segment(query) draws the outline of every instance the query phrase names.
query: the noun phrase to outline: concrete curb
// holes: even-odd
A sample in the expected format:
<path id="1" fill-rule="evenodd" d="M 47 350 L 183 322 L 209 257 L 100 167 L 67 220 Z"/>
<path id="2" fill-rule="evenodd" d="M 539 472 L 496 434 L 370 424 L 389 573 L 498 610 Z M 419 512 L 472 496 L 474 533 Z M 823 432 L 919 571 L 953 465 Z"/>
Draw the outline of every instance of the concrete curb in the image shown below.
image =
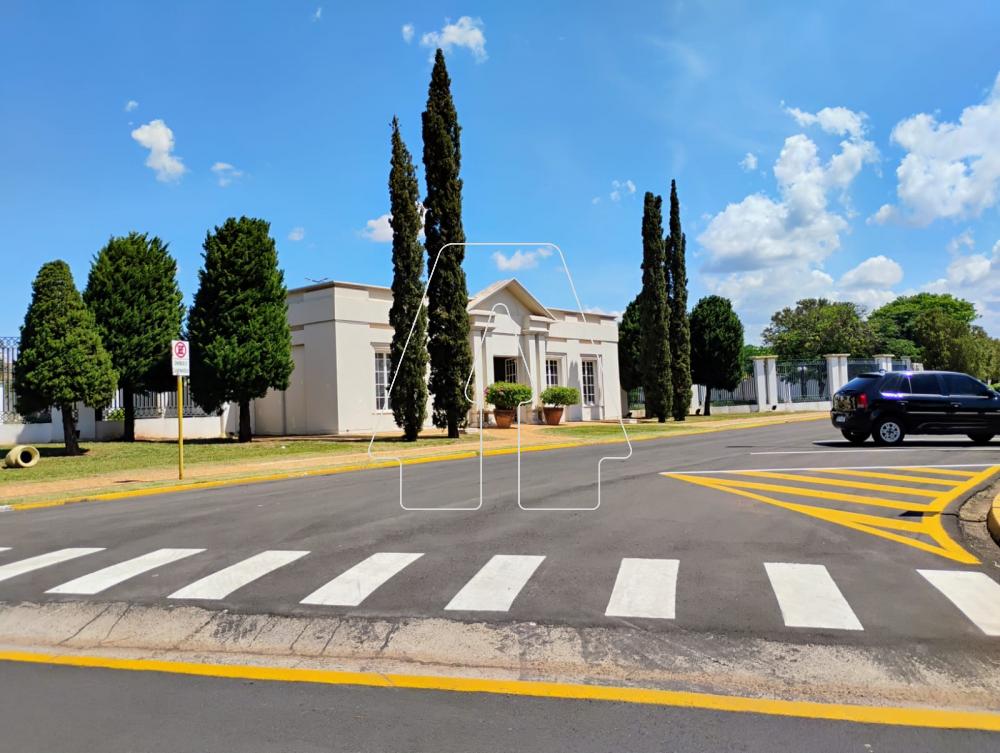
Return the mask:
<path id="1" fill-rule="evenodd" d="M 999 489 L 992 503 L 991 509 L 987 513 L 986 523 L 989 532 L 998 545 L 1000 545 L 1000 491 Z"/>

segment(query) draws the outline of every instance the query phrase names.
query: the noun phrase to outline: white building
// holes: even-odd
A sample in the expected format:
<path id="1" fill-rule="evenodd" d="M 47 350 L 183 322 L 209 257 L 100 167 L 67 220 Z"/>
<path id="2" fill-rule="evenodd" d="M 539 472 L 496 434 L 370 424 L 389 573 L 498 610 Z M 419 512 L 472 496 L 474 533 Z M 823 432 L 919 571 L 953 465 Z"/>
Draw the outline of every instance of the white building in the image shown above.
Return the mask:
<path id="1" fill-rule="evenodd" d="M 386 392 L 392 376 L 389 355 L 393 331 L 388 322 L 393 293 L 386 287 L 338 282 L 330 282 L 288 291 L 289 317 L 292 332 L 294 369 L 288 391 L 270 391 L 265 398 L 255 401 L 255 432 L 259 434 L 341 434 L 396 430 Z M 544 307 L 517 279 L 501 280 L 473 296 L 468 303 L 475 368 L 474 382 L 469 391 L 475 403 L 469 415 L 470 424 L 475 425 L 483 403 L 485 387 L 495 381 L 514 381 L 532 386 L 534 405 L 521 416 L 523 421 L 540 421 L 539 393 L 549 385 L 575 386 L 581 392 L 581 404 L 566 407 L 565 420 L 618 419 L 622 413 L 617 351 L 618 329 L 613 316 Z M 428 402 L 428 427 L 432 410 Z"/>

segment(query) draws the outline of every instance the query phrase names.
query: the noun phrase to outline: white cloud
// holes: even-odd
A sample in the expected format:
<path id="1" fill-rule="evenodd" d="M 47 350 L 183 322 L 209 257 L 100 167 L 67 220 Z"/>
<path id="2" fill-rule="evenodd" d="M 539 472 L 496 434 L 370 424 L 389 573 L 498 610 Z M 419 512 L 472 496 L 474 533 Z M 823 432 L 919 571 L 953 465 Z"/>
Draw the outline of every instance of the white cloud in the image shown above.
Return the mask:
<path id="1" fill-rule="evenodd" d="M 315 10 L 312 16 L 312 20 L 315 22 L 319 22 L 321 19 L 323 10 L 322 6 L 318 6 Z"/>
<path id="2" fill-rule="evenodd" d="M 412 41 L 415 33 L 415 29 L 413 24 L 407 23 L 402 26 L 401 31 L 402 37 L 404 41 L 408 44 Z"/>
<path id="3" fill-rule="evenodd" d="M 136 100 L 131 99 L 127 101 L 124 107 L 124 112 L 131 112 L 138 108 L 139 104 Z"/>
<path id="4" fill-rule="evenodd" d="M 302 241 L 305 237 L 305 230 L 302 226 L 292 227 L 287 236 L 289 241 L 297 242 Z"/>
<path id="5" fill-rule="evenodd" d="M 391 225 L 391 213 L 386 213 L 374 219 L 368 220 L 365 227 L 358 233 L 364 238 L 379 243 L 384 243 L 391 242 L 393 237 L 393 233 Z M 426 209 L 422 203 L 418 202 L 418 211 L 420 212 L 421 224 L 419 235 L 422 239 Z"/>
<path id="6" fill-rule="evenodd" d="M 749 151 L 739 163 L 740 167 L 744 170 L 749 172 L 757 169 L 758 165 L 758 157 Z"/>
<path id="7" fill-rule="evenodd" d="M 187 170 L 181 159 L 173 154 L 174 144 L 173 132 L 162 119 L 156 119 L 133 130 L 131 136 L 134 140 L 149 151 L 145 164 L 156 172 L 156 179 L 162 182 L 177 181 Z"/>
<path id="8" fill-rule="evenodd" d="M 538 266 L 539 259 L 549 257 L 552 253 L 552 249 L 545 247 L 539 247 L 532 251 L 525 252 L 517 248 L 510 256 L 498 251 L 493 253 L 492 257 L 498 269 L 502 271 L 515 271 L 534 268 Z"/>
<path id="9" fill-rule="evenodd" d="M 592 197 L 591 202 L 592 205 L 596 205 L 600 203 L 602 199 L 598 196 L 594 196 L 596 197 Z"/>
<path id="10" fill-rule="evenodd" d="M 967 231 L 947 244 L 952 258 L 943 276 L 924 286 L 925 290 L 937 293 L 949 293 L 973 302 L 981 318 L 976 323 L 983 327 L 994 337 L 1000 336 L 1000 241 L 995 242 L 990 253 L 976 252 L 971 234 Z M 970 253 L 959 253 L 961 248 L 967 249 Z"/>
<path id="11" fill-rule="evenodd" d="M 866 220 L 866 224 L 884 224 L 897 218 L 898 212 L 896 208 L 889 204 L 883 204 L 873 215 Z"/>
<path id="12" fill-rule="evenodd" d="M 883 255 L 879 255 L 866 259 L 843 275 L 838 282 L 840 286 L 853 289 L 879 287 L 891 287 L 902 281 L 903 273 L 902 267 L 894 260 Z"/>
<path id="13" fill-rule="evenodd" d="M 899 209 L 905 210 L 905 219 L 916 225 L 926 225 L 937 219 L 946 218 L 959 219 L 979 216 L 983 211 L 996 205 L 1000 199 L 1000 73 L 983 104 L 965 107 L 957 122 L 938 122 L 934 115 L 921 113 L 900 121 L 892 131 L 891 140 L 907 151 L 896 171 Z M 872 219 L 876 222 L 885 222 L 894 212 L 884 206 Z"/>
<path id="14" fill-rule="evenodd" d="M 864 112 L 856 112 L 844 107 L 826 107 L 813 114 L 794 108 L 785 107 L 785 111 L 794 118 L 799 125 L 805 127 L 813 125 L 819 125 L 821 129 L 827 132 L 860 140 L 864 134 L 864 121 L 868 118 Z"/>
<path id="15" fill-rule="evenodd" d="M 439 31 L 428 32 L 422 35 L 420 42 L 422 46 L 433 48 L 440 48 L 446 53 L 450 52 L 453 47 L 466 48 L 472 53 L 477 62 L 484 62 L 488 57 L 485 49 L 486 39 L 483 30 L 484 25 L 481 19 L 463 16 L 454 24 L 446 22 L 445 26 Z"/>
<path id="16" fill-rule="evenodd" d="M 627 179 L 623 181 L 615 180 L 611 181 L 612 190 L 609 194 L 609 199 L 613 202 L 619 202 L 623 195 L 634 195 L 636 192 L 636 185 L 632 180 Z"/>
<path id="17" fill-rule="evenodd" d="M 225 187 L 231 184 L 234 180 L 243 176 L 243 171 L 238 169 L 230 163 L 221 162 L 217 162 L 212 165 L 211 170 L 218 177 L 218 186 Z"/>

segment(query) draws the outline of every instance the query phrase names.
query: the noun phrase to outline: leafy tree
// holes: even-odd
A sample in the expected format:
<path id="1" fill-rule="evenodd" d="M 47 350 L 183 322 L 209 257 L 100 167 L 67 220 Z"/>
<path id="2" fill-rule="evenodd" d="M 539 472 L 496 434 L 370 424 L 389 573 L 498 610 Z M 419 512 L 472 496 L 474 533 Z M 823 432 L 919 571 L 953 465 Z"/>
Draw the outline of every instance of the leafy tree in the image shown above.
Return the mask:
<path id="1" fill-rule="evenodd" d="M 646 191 L 644 199 L 644 210 L 642 226 L 643 254 L 643 282 L 640 297 L 640 360 L 647 418 L 655 416 L 659 422 L 664 422 L 670 410 L 672 401 L 670 344 L 669 339 L 670 312 L 667 294 L 662 221 L 662 198 Z"/>
<path id="2" fill-rule="evenodd" d="M 64 261 L 58 260 L 43 265 L 33 283 L 32 298 L 21 329 L 19 354 L 14 366 L 14 387 L 18 412 L 26 415 L 55 405 L 61 411 L 66 455 L 79 455 L 80 450 L 76 433 L 75 403 L 80 402 L 95 408 L 105 405 L 113 398 L 117 376 L 109 355 L 104 348 L 92 313 L 86 306 L 74 283 L 69 267 Z"/>
<path id="3" fill-rule="evenodd" d="M 640 294 L 628 304 L 618 325 L 619 340 L 618 345 L 619 376 L 621 387 L 627 391 L 642 386 L 641 345 L 641 333 Z"/>
<path id="4" fill-rule="evenodd" d="M 971 326 L 944 308 L 928 308 L 918 315 L 912 331 L 921 344 L 925 368 L 964 372 L 986 380 L 993 378 L 996 374 L 1000 341 L 993 339 L 980 326 Z"/>
<path id="5" fill-rule="evenodd" d="M 756 356 L 771 355 L 774 353 L 769 347 L 751 344 L 744 344 L 741 353 L 741 364 L 744 374 L 753 374 L 753 361 Z"/>
<path id="6" fill-rule="evenodd" d="M 692 379 L 691 375 L 690 330 L 687 308 L 686 243 L 686 238 L 682 232 L 676 182 L 671 180 L 669 235 L 666 240 L 666 253 L 670 310 L 670 324 L 669 337 L 671 356 L 671 377 L 673 394 L 672 415 L 676 422 L 685 420 L 690 404 Z"/>
<path id="7" fill-rule="evenodd" d="M 170 341 L 179 337 L 184 310 L 181 292 L 176 281 L 176 261 L 169 255 L 167 245 L 158 238 L 133 232 L 124 237 L 112 237 L 93 260 L 83 298 L 94 315 L 102 341 L 112 360 L 124 397 L 124 441 L 133 441 L 135 425 L 135 393 L 150 389 L 166 389 L 170 379 L 169 358 Z"/>
<path id="8" fill-rule="evenodd" d="M 462 224 L 462 181 L 460 177 L 460 127 L 450 90 L 450 82 L 442 49 L 437 49 L 431 78 L 426 109 L 422 114 L 423 158 L 427 188 L 425 223 L 425 240 L 431 273 L 428 288 L 428 348 L 430 359 L 430 390 L 433 394 L 433 420 L 436 427 L 447 428 L 449 438 L 458 438 L 460 424 L 465 420 L 470 403 L 465 393 L 465 382 L 472 368 L 472 355 L 469 341 L 468 292 L 463 268 L 464 246 L 445 246 L 450 243 L 465 243 L 465 236 Z"/>
<path id="9" fill-rule="evenodd" d="M 909 296 L 901 296 L 872 312 L 868 321 L 880 351 L 900 356 L 909 356 L 927 361 L 923 349 L 924 345 L 917 322 L 923 314 L 933 311 L 940 312 L 944 317 L 957 323 L 953 330 L 959 329 L 959 324 L 969 326 L 977 316 L 975 308 L 971 302 L 946 294 L 936 294 L 924 292 Z"/>
<path id="10" fill-rule="evenodd" d="M 773 315 L 769 326 L 764 329 L 762 339 L 782 360 L 817 359 L 828 353 L 849 353 L 856 356 L 870 356 L 874 351 L 874 340 L 870 327 L 863 318 L 863 309 L 857 304 L 846 302 L 833 302 L 823 298 L 817 299 L 811 298 L 798 301 L 794 308 L 786 307 Z"/>
<path id="11" fill-rule="evenodd" d="M 393 302 L 388 316 L 394 331 L 391 348 L 391 363 L 395 378 L 391 398 L 394 420 L 403 430 L 406 441 L 415 441 L 426 418 L 427 387 L 426 372 L 428 358 L 426 349 L 427 315 L 423 303 L 423 247 L 418 238 L 420 230 L 419 189 L 411 156 L 400 134 L 398 120 L 394 117 L 392 123 L 392 154 L 389 181 L 391 220 L 393 231 Z"/>
<path id="12" fill-rule="evenodd" d="M 191 343 L 191 386 L 194 399 L 208 412 L 218 411 L 225 402 L 239 403 L 239 442 L 251 441 L 250 400 L 264 397 L 269 388 L 287 390 L 292 369 L 290 329 L 287 320 L 287 293 L 282 272 L 279 268 L 275 242 L 269 235 L 269 223 L 258 218 L 228 218 L 223 225 L 208 233 L 204 242 L 204 266 L 199 272 L 199 285 L 189 317 L 189 335 Z"/>
<path id="13" fill-rule="evenodd" d="M 731 390 L 737 387 L 743 376 L 743 345 L 744 329 L 728 298 L 713 295 L 701 299 L 691 312 L 690 325 L 692 372 L 694 382 L 706 387 L 704 415 L 711 415 L 711 392 L 713 388 Z"/>

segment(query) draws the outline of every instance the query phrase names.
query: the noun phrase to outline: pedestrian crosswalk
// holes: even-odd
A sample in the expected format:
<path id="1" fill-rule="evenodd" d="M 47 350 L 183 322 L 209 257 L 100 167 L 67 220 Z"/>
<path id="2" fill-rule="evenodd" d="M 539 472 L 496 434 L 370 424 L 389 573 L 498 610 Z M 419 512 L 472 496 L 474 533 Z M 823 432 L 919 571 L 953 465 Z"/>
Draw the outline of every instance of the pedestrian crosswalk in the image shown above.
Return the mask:
<path id="1" fill-rule="evenodd" d="M 306 550 L 265 550 L 222 567 L 197 565 L 207 550 L 196 548 L 161 548 L 98 568 L 86 565 L 93 555 L 112 556 L 114 551 L 98 547 L 64 548 L 16 559 L 17 548 L 0 547 L 5 562 L 0 563 L 0 582 L 9 581 L 0 591 L 0 601 L 9 600 L 3 590 L 16 587 L 15 579 L 50 568 L 64 575 L 67 568 L 81 568 L 82 574 L 42 591 L 54 595 L 93 596 L 101 593 L 114 600 L 114 588 L 145 574 L 169 576 L 170 568 L 186 560 L 185 574 L 201 569 L 186 586 L 176 582 L 149 598 L 181 601 L 220 602 L 235 597 L 255 598 L 255 585 L 266 576 L 281 572 L 296 571 L 295 583 L 302 586 L 302 592 L 288 595 L 289 602 L 318 607 L 359 607 L 425 557 L 425 552 L 375 552 L 350 566 L 310 592 L 302 576 L 315 577 L 316 568 L 299 569 L 312 553 Z M 771 594 L 757 593 L 753 599 L 774 611 L 774 624 L 801 630 L 862 631 L 866 628 L 831 571 L 820 563 L 768 562 L 761 563 L 759 573 L 765 578 Z M 410 605 L 430 612 L 504 614 L 512 611 L 528 590 L 544 599 L 545 581 L 558 566 L 541 554 L 495 554 L 478 567 L 470 567 L 463 584 L 435 605 Z M 626 557 L 617 561 L 613 584 L 598 618 L 667 621 L 678 619 L 678 592 L 689 582 L 693 591 L 703 586 L 696 568 L 682 569 L 680 559 Z M 921 601 L 930 609 L 944 609 L 956 625 L 974 626 L 982 636 L 1000 636 L 1000 584 L 983 571 L 958 569 L 940 570 L 923 569 L 911 571 L 912 585 L 924 583 Z M 407 588 L 393 590 L 396 597 L 410 598 Z M 757 582 L 752 572 L 747 574 L 748 585 Z M 426 578 L 430 570 L 428 562 L 420 574 Z M 444 574 L 451 579 L 454 564 Z M 712 597 L 704 593 L 698 600 Z"/>

